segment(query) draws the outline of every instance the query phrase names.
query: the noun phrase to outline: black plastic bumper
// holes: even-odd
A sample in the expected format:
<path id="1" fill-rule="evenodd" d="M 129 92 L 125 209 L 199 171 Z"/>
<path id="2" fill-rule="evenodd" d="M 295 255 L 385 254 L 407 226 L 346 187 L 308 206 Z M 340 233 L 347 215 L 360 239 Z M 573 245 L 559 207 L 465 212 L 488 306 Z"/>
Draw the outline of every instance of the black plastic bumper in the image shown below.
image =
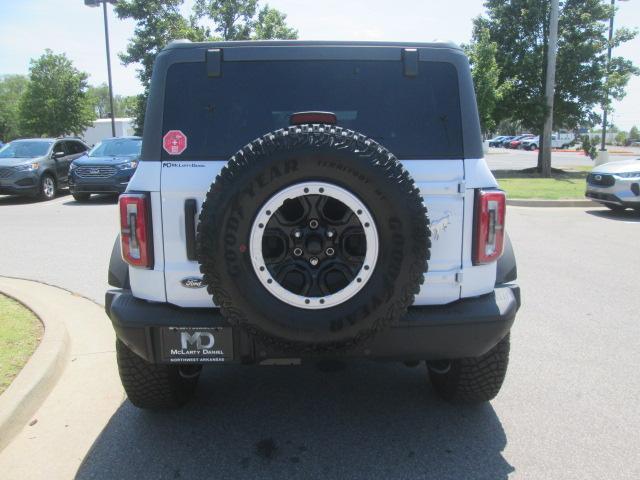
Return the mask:
<path id="1" fill-rule="evenodd" d="M 359 346 L 342 352 L 341 356 L 396 360 L 421 360 L 448 359 L 479 356 L 495 346 L 510 330 L 520 305 L 520 291 L 517 285 L 508 284 L 496 287 L 492 293 L 442 306 L 413 306 L 403 319 L 377 335 L 371 340 Z M 111 290 L 106 293 L 105 309 L 119 338 L 140 356 L 151 362 L 161 363 L 160 346 L 160 329 L 166 327 L 231 327 L 216 309 L 194 309 L 180 308 L 169 304 L 151 303 L 136 298 L 127 290 Z M 253 363 L 269 359 L 288 358 L 296 355 L 264 345 L 238 328 L 233 328 L 234 362 Z M 319 355 L 305 354 L 304 358 Z"/>

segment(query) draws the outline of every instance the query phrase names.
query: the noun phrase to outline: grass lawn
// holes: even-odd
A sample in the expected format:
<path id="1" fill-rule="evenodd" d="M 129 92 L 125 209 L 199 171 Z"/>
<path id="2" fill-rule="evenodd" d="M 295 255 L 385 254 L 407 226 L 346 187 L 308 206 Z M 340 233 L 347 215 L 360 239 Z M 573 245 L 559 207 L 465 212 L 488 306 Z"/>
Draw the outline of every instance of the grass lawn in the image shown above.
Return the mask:
<path id="1" fill-rule="evenodd" d="M 11 382 L 27 361 L 37 346 L 43 334 L 43 325 L 33 313 L 18 302 L 12 299 L 0 294 L 0 394 L 7 389 Z"/>
<path id="2" fill-rule="evenodd" d="M 583 199 L 586 187 L 586 177 L 591 168 L 587 167 L 576 167 L 575 170 L 568 171 L 553 169 L 552 178 L 541 178 L 537 172 L 533 172 L 529 169 L 525 170 L 509 170 L 495 171 L 494 174 L 498 181 L 501 188 L 507 192 L 507 198 L 518 199 L 546 199 L 550 200 L 565 199 Z"/>

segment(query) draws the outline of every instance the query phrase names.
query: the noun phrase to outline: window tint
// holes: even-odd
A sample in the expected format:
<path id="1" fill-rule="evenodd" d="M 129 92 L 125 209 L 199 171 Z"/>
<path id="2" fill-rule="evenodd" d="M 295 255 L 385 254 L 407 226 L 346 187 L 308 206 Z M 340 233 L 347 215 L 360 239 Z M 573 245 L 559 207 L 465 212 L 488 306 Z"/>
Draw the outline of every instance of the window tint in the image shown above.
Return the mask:
<path id="1" fill-rule="evenodd" d="M 89 157 L 112 156 L 138 156 L 140 155 L 142 140 L 140 139 L 117 139 L 113 140 L 105 140 L 97 144 L 89 153 Z"/>
<path id="2" fill-rule="evenodd" d="M 88 149 L 80 142 L 76 141 L 72 141 L 68 143 L 72 146 L 70 147 L 73 153 L 76 154 L 85 152 Z"/>
<path id="3" fill-rule="evenodd" d="M 65 146 L 65 143 L 67 142 L 56 142 L 52 151 L 55 152 L 64 152 L 66 155 L 67 153 Z"/>
<path id="4" fill-rule="evenodd" d="M 270 131 L 288 126 L 290 113 L 305 111 L 329 111 L 337 114 L 339 126 L 358 131 L 380 142 L 400 158 L 463 158 L 462 137 L 457 72 L 452 64 L 441 62 L 419 62 L 419 74 L 415 77 L 404 76 L 402 62 L 386 61 L 278 61 L 274 62 L 223 62 L 221 77 L 207 77 L 205 63 L 177 63 L 169 69 L 166 82 L 163 131 L 180 130 L 188 137 L 187 148 L 181 156 L 172 156 L 163 151 L 164 158 L 203 159 L 227 158 L 250 141 Z"/>
<path id="5" fill-rule="evenodd" d="M 30 141 L 20 140 L 18 141 L 14 141 L 4 145 L 0 150 L 0 158 L 33 158 L 45 155 L 50 147 L 51 142 L 39 141 Z"/>

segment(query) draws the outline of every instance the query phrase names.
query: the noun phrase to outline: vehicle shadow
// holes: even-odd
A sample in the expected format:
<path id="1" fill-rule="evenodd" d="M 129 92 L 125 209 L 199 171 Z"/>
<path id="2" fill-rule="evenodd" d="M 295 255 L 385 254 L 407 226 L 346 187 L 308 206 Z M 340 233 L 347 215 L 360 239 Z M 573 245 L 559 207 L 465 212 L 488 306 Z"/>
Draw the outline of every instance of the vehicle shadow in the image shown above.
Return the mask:
<path id="1" fill-rule="evenodd" d="M 195 401 L 177 411 L 153 412 L 138 410 L 127 401 L 123 403 L 94 443 L 77 472 L 77 479 L 104 478 L 134 479 L 187 478 L 370 478 L 506 479 L 514 469 L 502 456 L 507 440 L 499 419 L 490 404 L 472 407 L 451 406 L 437 399 L 426 380 L 424 366 L 409 368 L 403 365 L 359 361 L 347 363 L 344 369 L 323 372 L 314 364 L 292 367 L 228 366 L 204 369 Z"/>
<path id="2" fill-rule="evenodd" d="M 64 206 L 72 206 L 79 207 L 95 205 L 112 204 L 118 203 L 117 202 L 118 197 L 114 195 L 108 194 L 97 194 L 91 196 L 87 201 L 79 202 L 72 198 L 68 201 L 63 203 Z"/>
<path id="3" fill-rule="evenodd" d="M 616 211 L 610 210 L 605 208 L 601 210 L 587 210 L 586 213 L 593 216 L 614 220 L 620 221 L 631 222 L 635 222 L 640 223 L 640 212 L 633 210 L 629 209 L 621 211 Z"/>
<path id="4" fill-rule="evenodd" d="M 48 202 L 32 197 L 28 196 L 12 195 L 0 195 L 0 206 L 25 205 L 37 203 L 41 203 L 45 204 Z M 68 190 L 63 190 L 57 192 L 54 200 L 69 195 Z"/>

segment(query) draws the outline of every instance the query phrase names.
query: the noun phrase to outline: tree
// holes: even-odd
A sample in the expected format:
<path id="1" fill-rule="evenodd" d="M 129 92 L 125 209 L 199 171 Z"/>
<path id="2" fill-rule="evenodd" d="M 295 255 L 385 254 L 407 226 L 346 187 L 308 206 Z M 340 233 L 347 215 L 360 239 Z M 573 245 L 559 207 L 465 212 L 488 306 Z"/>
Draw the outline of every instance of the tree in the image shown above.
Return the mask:
<path id="1" fill-rule="evenodd" d="M 621 57 L 613 57 L 607 81 L 607 70 L 608 22 L 612 11 L 608 2 L 603 0 L 565 0 L 561 6 L 559 22 L 559 36 L 554 107 L 554 128 L 574 128 L 581 124 L 592 125 L 600 120 L 597 110 L 601 107 L 608 86 L 611 100 L 619 100 L 624 97 L 626 86 L 631 76 L 640 72 L 631 62 Z M 475 19 L 474 35 L 486 28 L 490 33 L 490 39 L 499 46 L 496 58 L 500 72 L 500 83 L 510 82 L 512 86 L 498 102 L 496 109 L 496 119 L 510 118 L 519 120 L 525 128 L 535 133 L 542 133 L 545 111 L 544 87 L 546 72 L 546 45 L 549 17 L 549 8 L 547 0 L 486 0 L 487 16 Z M 622 28 L 618 30 L 611 44 L 615 47 L 634 38 L 637 32 Z M 540 155 L 537 169 L 542 170 Z"/>
<path id="2" fill-rule="evenodd" d="M 252 38 L 256 40 L 261 39 L 298 39 L 298 31 L 286 25 L 286 14 L 283 13 L 266 5 L 259 13 L 257 20 L 254 26 L 254 30 Z"/>
<path id="3" fill-rule="evenodd" d="M 597 154 L 596 143 L 592 143 L 591 139 L 590 139 L 589 135 L 584 135 L 582 138 L 582 148 L 584 152 L 585 156 L 590 157 L 591 161 L 595 159 Z"/>
<path id="4" fill-rule="evenodd" d="M 639 141 L 640 139 L 640 133 L 637 127 L 636 126 L 632 126 L 629 132 L 629 136 L 628 137 L 630 141 Z"/>
<path id="5" fill-rule="evenodd" d="M 214 30 L 222 40 L 246 40 L 250 39 L 253 28 L 253 19 L 257 11 L 257 0 L 196 0 L 194 7 L 194 12 L 197 18 L 209 17 L 214 23 Z"/>
<path id="6" fill-rule="evenodd" d="M 500 84 L 500 71 L 496 59 L 498 47 L 496 43 L 491 41 L 489 30 L 479 26 L 480 30 L 474 33 L 474 41 L 469 45 L 464 47 L 470 61 L 480 120 L 481 130 L 484 135 L 495 130 L 497 124 L 495 116 L 496 105 L 510 88 L 510 83 L 506 81 Z"/>
<path id="7" fill-rule="evenodd" d="M 119 56 L 124 65 L 139 64 L 138 76 L 144 88 L 144 92 L 136 98 L 135 113 L 136 134 L 142 134 L 147 96 L 155 57 L 170 41 L 178 39 L 188 39 L 193 41 L 216 40 L 279 39 L 297 38 L 297 30 L 288 27 L 286 23 L 286 15 L 267 5 L 258 11 L 258 0 L 195 0 L 192 17 L 186 18 L 178 10 L 184 0 L 121 0 L 116 4 L 115 11 L 120 19 L 133 19 L 136 23 L 136 29 L 125 53 Z M 212 21 L 215 35 L 211 37 L 211 27 L 197 23 L 204 20 Z"/>
<path id="8" fill-rule="evenodd" d="M 19 104 L 23 94 L 27 87 L 29 81 L 27 77 L 23 75 L 8 75 L 0 77 L 0 140 L 7 142 L 12 140 L 20 136 L 19 121 L 20 121 L 19 110 Z"/>
<path id="9" fill-rule="evenodd" d="M 77 70 L 65 54 L 55 54 L 48 48 L 43 55 L 37 59 L 30 62 L 30 80 L 20 102 L 20 127 L 23 134 L 34 136 L 48 136 L 55 137 L 71 134 L 80 134 L 90 125 L 95 117 L 87 93 L 87 82 L 88 74 Z"/>
<path id="10" fill-rule="evenodd" d="M 138 64 L 137 76 L 142 84 L 144 92 L 136 98 L 134 114 L 136 129 L 136 134 L 140 135 L 143 129 L 147 95 L 155 57 L 170 41 L 178 39 L 188 39 L 194 41 L 203 41 L 206 37 L 206 31 L 196 25 L 194 19 L 187 19 L 182 16 L 179 9 L 184 0 L 120 0 L 115 7 L 115 12 L 120 19 L 133 19 L 136 23 L 134 34 L 128 45 L 125 53 L 120 54 L 120 59 L 124 65 Z"/>
<path id="11" fill-rule="evenodd" d="M 108 85 L 105 83 L 97 86 L 90 86 L 87 92 L 96 115 L 99 118 L 110 118 L 110 106 Z M 134 116 L 137 101 L 135 96 L 130 96 L 114 95 L 114 103 L 115 117 L 127 117 Z"/>
<path id="12" fill-rule="evenodd" d="M 258 0 L 196 0 L 194 7 L 194 14 L 197 19 L 207 18 L 213 22 L 213 31 L 217 34 L 217 38 L 211 39 L 228 40 L 293 39 L 298 38 L 298 31 L 286 25 L 286 15 L 278 10 L 265 5 L 262 9 L 258 10 Z"/>
<path id="13" fill-rule="evenodd" d="M 618 145 L 622 145 L 623 147 L 626 143 L 628 137 L 626 132 L 621 131 L 616 134 L 615 139 L 615 143 Z"/>

